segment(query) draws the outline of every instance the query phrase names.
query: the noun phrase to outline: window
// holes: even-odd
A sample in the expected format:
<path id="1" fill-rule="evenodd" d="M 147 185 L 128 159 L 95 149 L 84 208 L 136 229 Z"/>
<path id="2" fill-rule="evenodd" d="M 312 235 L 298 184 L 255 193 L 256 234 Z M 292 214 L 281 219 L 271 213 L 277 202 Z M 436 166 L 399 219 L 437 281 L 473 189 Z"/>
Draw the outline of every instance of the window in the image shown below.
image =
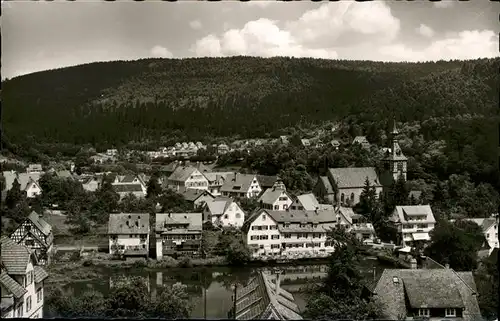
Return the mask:
<path id="1" fill-rule="evenodd" d="M 279 205 L 275 205 L 274 208 L 274 210 L 279 210 Z"/>
<path id="2" fill-rule="evenodd" d="M 345 196 L 343 192 L 341 195 L 341 202 L 343 203 L 345 200 Z"/>
<path id="3" fill-rule="evenodd" d="M 26 312 L 29 312 L 31 310 L 32 304 L 31 300 L 31 296 L 29 296 L 27 297 L 26 306 Z"/>
<path id="4" fill-rule="evenodd" d="M 354 201 L 354 192 L 353 194 L 352 192 L 350 197 L 351 201 Z"/>
<path id="5" fill-rule="evenodd" d="M 266 220 L 266 215 L 262 215 L 262 220 Z"/>
<path id="6" fill-rule="evenodd" d="M 37 296 L 37 303 L 41 302 L 43 299 L 43 289 L 41 286 L 39 289 L 38 288 L 36 292 Z"/>
<path id="7" fill-rule="evenodd" d="M 448 308 L 446 309 L 445 310 L 445 316 L 448 317 L 456 317 L 456 310 L 453 308 Z"/>
<path id="8" fill-rule="evenodd" d="M 397 171 L 399 172 L 403 172 L 403 168 L 404 168 L 403 162 L 398 162 L 397 165 Z"/>
<path id="9" fill-rule="evenodd" d="M 281 237 L 278 235 L 273 235 L 272 234 L 271 239 L 278 239 Z"/>
<path id="10" fill-rule="evenodd" d="M 285 233 L 284 236 L 284 238 L 291 238 L 291 233 Z"/>
<path id="11" fill-rule="evenodd" d="M 30 286 L 28 285 L 32 284 L 33 280 L 33 272 L 31 271 L 27 273 L 27 282 L 26 286 Z"/>
<path id="12" fill-rule="evenodd" d="M 278 244 L 272 244 L 271 247 L 271 249 L 279 249 L 280 247 L 280 245 Z"/>
<path id="13" fill-rule="evenodd" d="M 242 216 L 241 215 L 240 213 L 236 213 L 235 217 L 238 219 Z"/>
<path id="14" fill-rule="evenodd" d="M 264 245 L 260 245 L 259 247 L 260 249 L 264 249 Z"/>
<path id="15" fill-rule="evenodd" d="M 17 308 L 16 315 L 17 313 L 17 317 L 22 317 L 23 305 L 23 303 L 21 303 Z"/>
<path id="16" fill-rule="evenodd" d="M 228 219 L 228 214 L 225 214 L 224 217 L 224 219 Z"/>
<path id="17" fill-rule="evenodd" d="M 25 243 L 26 246 L 34 246 L 34 240 L 26 240 Z"/>
<path id="18" fill-rule="evenodd" d="M 487 233 L 486 236 L 486 238 L 489 238 L 489 233 Z"/>
<path id="19" fill-rule="evenodd" d="M 419 316 L 423 316 L 428 317 L 430 316 L 430 312 L 429 309 L 419 309 L 418 314 Z"/>

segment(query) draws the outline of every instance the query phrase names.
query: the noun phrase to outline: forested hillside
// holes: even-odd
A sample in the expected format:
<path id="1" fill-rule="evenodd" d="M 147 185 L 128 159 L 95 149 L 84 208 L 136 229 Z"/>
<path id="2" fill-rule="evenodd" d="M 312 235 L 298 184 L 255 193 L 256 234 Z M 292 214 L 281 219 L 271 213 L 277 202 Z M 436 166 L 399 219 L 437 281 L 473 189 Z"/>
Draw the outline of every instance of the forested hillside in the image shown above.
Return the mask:
<path id="1" fill-rule="evenodd" d="M 233 57 L 229 58 L 169 59 L 145 59 L 136 61 L 96 63 L 31 74 L 6 81 L 2 84 L 3 116 L 4 134 L 10 142 L 21 143 L 30 135 L 36 142 L 81 144 L 85 143 L 117 145 L 131 141 L 157 140 L 161 138 L 201 140 L 216 136 L 264 137 L 277 135 L 298 124 L 308 125 L 326 120 L 340 120 L 347 116 L 353 117 L 366 130 L 367 123 L 377 123 L 395 115 L 402 121 L 421 121 L 434 117 L 444 117 L 465 114 L 493 115 L 498 104 L 497 85 L 499 60 L 454 61 L 431 63 L 384 63 L 361 61 L 336 61 L 313 59 Z"/>

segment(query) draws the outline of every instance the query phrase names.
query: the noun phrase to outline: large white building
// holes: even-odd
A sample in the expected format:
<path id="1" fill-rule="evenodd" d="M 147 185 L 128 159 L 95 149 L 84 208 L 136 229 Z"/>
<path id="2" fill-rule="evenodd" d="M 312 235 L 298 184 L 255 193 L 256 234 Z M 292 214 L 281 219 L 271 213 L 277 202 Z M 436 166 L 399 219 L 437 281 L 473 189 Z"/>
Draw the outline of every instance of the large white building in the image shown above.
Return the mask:
<path id="1" fill-rule="evenodd" d="M 433 230 L 436 222 L 432 211 L 430 205 L 413 205 L 411 206 L 396 206 L 395 210 L 390 218 L 390 221 L 395 224 L 400 234 L 401 244 L 403 246 L 413 246 L 416 241 L 426 242 L 430 241 L 430 237 L 429 233 Z"/>
<path id="2" fill-rule="evenodd" d="M 209 186 L 209 182 L 202 172 L 195 167 L 190 166 L 186 167 L 182 166 L 183 167 L 177 167 L 174 171 L 168 178 L 167 183 L 168 187 L 176 189 L 186 188 L 189 189 L 197 189 L 208 190 Z"/>
<path id="3" fill-rule="evenodd" d="M 150 214 L 144 213 L 118 213 L 109 215 L 108 233 L 109 237 L 109 254 L 121 254 L 125 256 L 148 256 L 149 250 Z"/>
<path id="4" fill-rule="evenodd" d="M 245 213 L 237 203 L 230 198 L 220 197 L 206 203 L 203 210 L 203 220 L 213 222 L 211 223 L 218 226 L 227 227 L 231 227 L 229 226 L 240 228 L 242 227 L 245 219 Z"/>
<path id="5" fill-rule="evenodd" d="M 258 180 L 257 176 L 252 174 L 244 174 L 234 173 L 234 175 L 230 175 L 226 176 L 224 183 L 221 188 L 221 194 L 224 196 L 250 198 L 258 197 L 262 191 L 262 187 Z"/>
<path id="6" fill-rule="evenodd" d="M 44 294 L 44 280 L 48 277 L 48 273 L 38 264 L 37 258 L 35 253 L 30 251 L 26 246 L 18 244 L 4 236 L 0 239 L 1 245 L 1 261 L 0 265 L 1 271 L 0 275 L 1 295 L 1 318 L 43 318 Z"/>
<path id="7" fill-rule="evenodd" d="M 499 248 L 498 231 L 498 213 L 488 218 L 466 218 L 464 219 L 475 223 L 480 226 L 482 230 L 490 249 L 489 252 L 491 253 L 495 248 Z"/>
<path id="8" fill-rule="evenodd" d="M 251 250 L 253 257 L 281 257 L 292 258 L 325 256 L 334 251 L 333 243 L 327 239 L 328 231 L 336 225 L 336 216 L 334 211 L 330 210 L 307 211 L 301 210 L 275 211 L 263 209 L 259 209 L 246 221 L 243 227 L 244 236 L 246 243 Z"/>

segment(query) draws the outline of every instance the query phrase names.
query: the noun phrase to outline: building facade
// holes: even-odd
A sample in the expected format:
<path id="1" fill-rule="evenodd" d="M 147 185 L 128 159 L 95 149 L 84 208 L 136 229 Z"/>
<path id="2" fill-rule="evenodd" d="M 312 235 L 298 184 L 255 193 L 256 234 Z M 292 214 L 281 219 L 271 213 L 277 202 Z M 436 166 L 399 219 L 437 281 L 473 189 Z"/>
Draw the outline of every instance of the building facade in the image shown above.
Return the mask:
<path id="1" fill-rule="evenodd" d="M 261 208 L 278 211 L 284 211 L 288 209 L 293 203 L 292 196 L 287 192 L 284 184 L 281 180 L 277 180 L 273 187 L 265 190 L 258 200 Z"/>
<path id="2" fill-rule="evenodd" d="M 242 228 L 245 218 L 245 213 L 238 204 L 231 199 L 224 198 L 220 198 L 206 203 L 203 210 L 203 220 L 212 222 L 213 225 L 224 227 L 233 227 Z"/>
<path id="3" fill-rule="evenodd" d="M 148 257 L 149 251 L 150 215 L 146 213 L 118 213 L 109 215 L 108 231 L 109 239 L 109 253 L 122 255 L 126 257 L 129 256 L 143 256 Z"/>
<path id="4" fill-rule="evenodd" d="M 201 254 L 202 228 L 202 213 L 156 213 L 156 220 L 155 230 L 156 240 L 156 256 L 159 261 L 165 256 L 196 256 Z"/>
<path id="5" fill-rule="evenodd" d="M 389 220 L 397 227 L 400 239 L 399 243 L 405 247 L 411 247 L 415 245 L 415 242 L 420 242 L 425 243 L 430 241 L 430 237 L 429 233 L 433 230 L 436 222 L 430 206 L 428 205 L 416 205 L 412 206 L 397 206 Z"/>

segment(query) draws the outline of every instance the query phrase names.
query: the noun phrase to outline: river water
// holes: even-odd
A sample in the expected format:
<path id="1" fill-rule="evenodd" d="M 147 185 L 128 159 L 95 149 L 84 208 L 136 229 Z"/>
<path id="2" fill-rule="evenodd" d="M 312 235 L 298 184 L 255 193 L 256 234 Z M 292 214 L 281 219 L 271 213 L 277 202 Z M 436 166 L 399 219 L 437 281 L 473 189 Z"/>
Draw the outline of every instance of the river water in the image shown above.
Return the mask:
<path id="1" fill-rule="evenodd" d="M 227 318 L 227 314 L 233 304 L 232 299 L 235 283 L 243 284 L 255 273 L 262 269 L 267 270 L 271 268 L 238 268 L 220 267 L 198 268 L 173 268 L 151 271 L 146 271 L 136 268 L 117 271 L 116 269 L 98 269 L 99 277 L 89 281 L 76 281 L 65 285 L 65 289 L 73 295 L 77 296 L 87 290 L 91 289 L 101 292 L 105 297 L 113 283 L 114 279 L 122 275 L 143 277 L 148 284 L 150 290 L 153 296 L 159 284 L 174 284 L 178 282 L 186 284 L 193 307 L 191 318 L 202 318 L 214 319 Z M 326 276 L 327 266 L 323 264 L 309 265 L 291 265 L 279 266 L 282 271 L 281 282 L 281 287 L 294 295 L 295 301 L 302 312 L 305 308 L 309 294 L 308 290 L 315 283 L 320 282 L 322 278 Z M 377 278 L 385 268 L 391 267 L 378 262 L 376 258 L 367 257 L 361 261 L 361 272 L 367 280 Z M 45 317 L 57 317 L 57 315 L 50 315 L 46 314 Z"/>

